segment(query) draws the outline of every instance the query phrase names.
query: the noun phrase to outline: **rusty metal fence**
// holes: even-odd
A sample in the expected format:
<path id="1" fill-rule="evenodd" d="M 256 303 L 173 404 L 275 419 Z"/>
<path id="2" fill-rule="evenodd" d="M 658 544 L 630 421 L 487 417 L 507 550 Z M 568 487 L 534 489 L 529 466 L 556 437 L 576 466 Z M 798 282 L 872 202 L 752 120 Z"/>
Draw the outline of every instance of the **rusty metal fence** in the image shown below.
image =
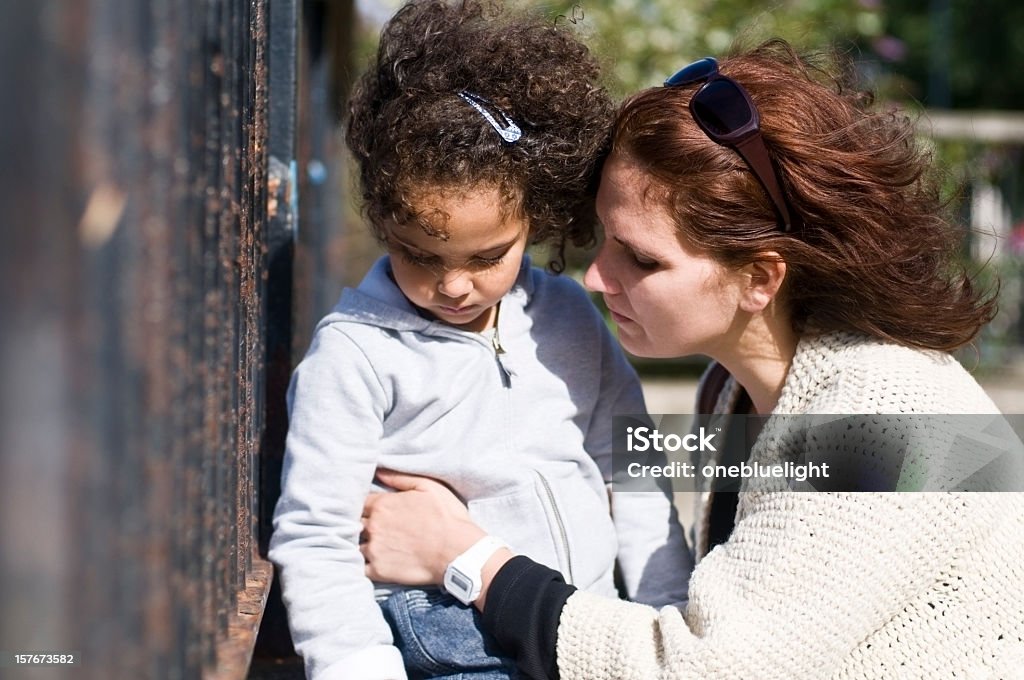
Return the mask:
<path id="1" fill-rule="evenodd" d="M 294 296 L 291 282 L 297 220 L 296 121 L 301 45 L 300 15 L 325 3 L 294 0 L 37 0 L 0 6 L 0 80 L 6 95 L 0 114 L 0 627 L 0 678 L 244 678 L 271 582 L 270 565 L 259 557 L 260 517 L 274 500 L 261 497 L 260 461 L 279 459 L 283 385 L 292 361 Z M 19 667 L 13 655 L 24 651 L 73 654 L 74 666 Z"/>

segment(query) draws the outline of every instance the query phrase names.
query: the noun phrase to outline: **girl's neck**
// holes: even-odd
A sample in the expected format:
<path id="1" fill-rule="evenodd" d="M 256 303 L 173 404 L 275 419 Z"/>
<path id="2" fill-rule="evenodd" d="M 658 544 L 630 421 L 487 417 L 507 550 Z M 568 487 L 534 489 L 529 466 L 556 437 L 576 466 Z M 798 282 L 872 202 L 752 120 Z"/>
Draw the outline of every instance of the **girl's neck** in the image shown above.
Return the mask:
<path id="1" fill-rule="evenodd" d="M 792 329 L 788 318 L 780 319 L 773 317 L 755 316 L 743 330 L 738 340 L 719 356 L 713 357 L 725 366 L 750 397 L 756 413 L 762 415 L 770 414 L 777 406 L 796 348 L 799 337 Z"/>

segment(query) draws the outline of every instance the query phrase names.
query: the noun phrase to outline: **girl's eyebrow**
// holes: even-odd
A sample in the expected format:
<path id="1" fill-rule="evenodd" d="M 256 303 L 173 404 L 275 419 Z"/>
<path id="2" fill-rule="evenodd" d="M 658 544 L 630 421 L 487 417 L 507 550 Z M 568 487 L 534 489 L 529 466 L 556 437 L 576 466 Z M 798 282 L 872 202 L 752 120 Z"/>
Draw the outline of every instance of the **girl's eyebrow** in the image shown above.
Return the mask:
<path id="1" fill-rule="evenodd" d="M 512 239 L 505 243 L 490 247 L 475 253 L 474 256 L 479 256 L 483 255 L 500 253 L 511 248 L 519 239 L 521 235 L 517 235 Z M 434 256 L 438 255 L 424 248 L 407 242 L 392 233 L 390 237 L 404 247 L 422 252 Z"/>
<path id="2" fill-rule="evenodd" d="M 409 249 L 417 250 L 429 254 L 434 255 L 434 253 L 430 253 L 430 251 L 423 248 L 407 242 L 392 233 L 387 236 L 392 239 L 401 245 Z"/>
<path id="3" fill-rule="evenodd" d="M 521 235 L 516 235 L 516 237 L 506 243 L 495 246 L 482 250 L 477 253 L 478 256 L 488 254 L 496 254 L 511 249 L 519 239 Z"/>

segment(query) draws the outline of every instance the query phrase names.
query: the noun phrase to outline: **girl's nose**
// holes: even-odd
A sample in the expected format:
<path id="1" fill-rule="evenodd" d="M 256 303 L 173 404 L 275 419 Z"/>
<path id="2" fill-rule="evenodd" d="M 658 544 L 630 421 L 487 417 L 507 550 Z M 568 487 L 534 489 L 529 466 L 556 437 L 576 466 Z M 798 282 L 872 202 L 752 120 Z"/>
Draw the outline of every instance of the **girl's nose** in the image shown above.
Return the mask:
<path id="1" fill-rule="evenodd" d="M 473 290 L 472 278 L 463 270 L 446 271 L 439 280 L 437 288 L 439 292 L 447 297 L 455 299 L 461 298 Z"/>

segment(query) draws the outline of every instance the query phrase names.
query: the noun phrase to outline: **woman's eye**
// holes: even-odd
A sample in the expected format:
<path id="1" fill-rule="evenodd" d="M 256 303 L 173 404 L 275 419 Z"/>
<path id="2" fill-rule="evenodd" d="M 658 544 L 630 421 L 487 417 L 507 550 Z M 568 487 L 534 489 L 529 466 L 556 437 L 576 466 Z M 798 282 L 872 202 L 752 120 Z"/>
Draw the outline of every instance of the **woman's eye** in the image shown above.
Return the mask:
<path id="1" fill-rule="evenodd" d="M 643 270 L 655 270 L 660 265 L 657 261 L 632 251 L 631 258 L 634 264 L 639 268 Z"/>
<path id="2" fill-rule="evenodd" d="M 660 268 L 660 262 L 635 250 L 631 245 L 616 239 L 615 242 L 626 263 L 639 269 L 645 271 L 651 271 Z"/>

